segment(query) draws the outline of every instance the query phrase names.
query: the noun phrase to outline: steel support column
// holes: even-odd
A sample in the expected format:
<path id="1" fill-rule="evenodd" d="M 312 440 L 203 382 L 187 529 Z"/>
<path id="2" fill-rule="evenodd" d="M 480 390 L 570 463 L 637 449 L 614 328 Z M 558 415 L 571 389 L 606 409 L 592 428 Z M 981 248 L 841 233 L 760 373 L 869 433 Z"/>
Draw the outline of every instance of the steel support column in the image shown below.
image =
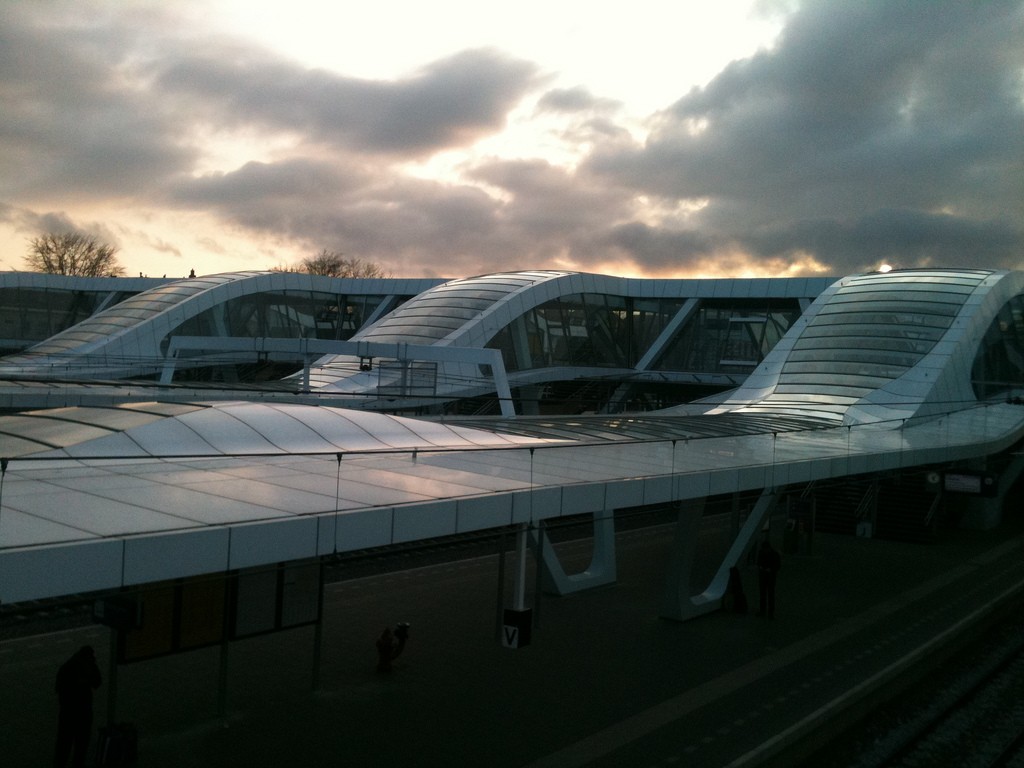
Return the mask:
<path id="1" fill-rule="evenodd" d="M 535 529 L 530 532 L 534 542 L 538 548 L 543 566 L 543 587 L 545 591 L 558 595 L 564 595 L 614 583 L 617 577 L 614 517 L 612 510 L 603 510 L 593 513 L 593 550 L 590 564 L 584 571 L 574 574 L 566 573 L 544 529 Z"/>
<path id="2" fill-rule="evenodd" d="M 738 564 L 761 530 L 764 520 L 776 503 L 777 494 L 775 489 L 765 489 L 724 558 L 710 584 L 699 594 L 693 595 L 690 582 L 697 541 L 697 534 L 703 510 L 703 500 L 685 505 L 680 509 L 661 613 L 662 618 L 679 621 L 684 621 L 717 610 L 726 591 L 730 568 Z"/>

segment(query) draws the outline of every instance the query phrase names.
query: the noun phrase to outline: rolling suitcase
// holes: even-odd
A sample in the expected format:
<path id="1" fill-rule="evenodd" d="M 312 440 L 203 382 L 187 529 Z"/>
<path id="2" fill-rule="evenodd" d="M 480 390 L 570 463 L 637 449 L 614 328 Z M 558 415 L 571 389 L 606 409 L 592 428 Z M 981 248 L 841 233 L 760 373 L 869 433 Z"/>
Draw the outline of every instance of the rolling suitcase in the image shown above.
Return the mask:
<path id="1" fill-rule="evenodd" d="M 125 723 L 101 727 L 99 731 L 99 738 L 97 746 L 95 764 L 99 768 L 131 766 L 136 765 L 137 751 L 137 736 L 136 729 L 131 724 Z"/>

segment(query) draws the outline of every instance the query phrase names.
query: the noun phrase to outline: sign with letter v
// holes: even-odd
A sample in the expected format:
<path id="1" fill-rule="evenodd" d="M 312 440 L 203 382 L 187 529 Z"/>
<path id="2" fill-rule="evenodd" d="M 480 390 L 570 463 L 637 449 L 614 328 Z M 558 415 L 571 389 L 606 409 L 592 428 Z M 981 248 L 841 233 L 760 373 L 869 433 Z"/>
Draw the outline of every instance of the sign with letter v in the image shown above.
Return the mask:
<path id="1" fill-rule="evenodd" d="M 523 647 L 529 644 L 531 636 L 532 620 L 532 610 L 519 610 L 505 609 L 502 630 L 502 645 L 507 648 L 515 649 Z"/>

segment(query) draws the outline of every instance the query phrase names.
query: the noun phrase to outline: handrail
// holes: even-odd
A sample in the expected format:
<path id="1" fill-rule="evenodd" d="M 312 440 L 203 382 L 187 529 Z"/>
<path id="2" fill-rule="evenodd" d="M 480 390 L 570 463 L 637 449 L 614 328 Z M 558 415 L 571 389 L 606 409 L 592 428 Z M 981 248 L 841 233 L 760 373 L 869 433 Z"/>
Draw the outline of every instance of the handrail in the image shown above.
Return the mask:
<path id="1" fill-rule="evenodd" d="M 160 384 L 169 385 L 172 381 L 179 352 L 187 350 L 220 352 L 241 351 L 274 352 L 290 352 L 301 355 L 305 361 L 303 372 L 303 385 L 308 387 L 309 364 L 312 359 L 328 355 L 347 355 L 364 359 L 392 359 L 405 362 L 424 361 L 467 363 L 489 367 L 503 416 L 511 417 L 516 415 L 507 374 L 501 352 L 497 349 L 387 343 L 360 341 L 343 341 L 300 338 L 279 339 L 275 338 L 176 336 L 171 338 L 160 379 Z"/>
<path id="2" fill-rule="evenodd" d="M 925 517 L 924 524 L 926 528 L 930 526 L 939 509 L 942 498 L 942 493 L 936 493 Z"/>
<path id="3" fill-rule="evenodd" d="M 867 517 L 870 513 L 878 496 L 879 486 L 878 478 L 873 478 L 871 484 L 862 498 L 854 512 L 855 519 L 862 520 Z"/>

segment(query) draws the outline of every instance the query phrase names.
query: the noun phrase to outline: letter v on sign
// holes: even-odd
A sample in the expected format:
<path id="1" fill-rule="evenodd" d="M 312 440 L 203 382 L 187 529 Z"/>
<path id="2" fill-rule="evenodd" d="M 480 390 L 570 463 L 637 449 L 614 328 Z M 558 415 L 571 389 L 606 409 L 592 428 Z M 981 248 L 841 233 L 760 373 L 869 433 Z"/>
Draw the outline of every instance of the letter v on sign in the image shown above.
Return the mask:
<path id="1" fill-rule="evenodd" d="M 513 625 L 503 625 L 503 645 L 508 648 L 518 648 L 519 628 Z"/>

